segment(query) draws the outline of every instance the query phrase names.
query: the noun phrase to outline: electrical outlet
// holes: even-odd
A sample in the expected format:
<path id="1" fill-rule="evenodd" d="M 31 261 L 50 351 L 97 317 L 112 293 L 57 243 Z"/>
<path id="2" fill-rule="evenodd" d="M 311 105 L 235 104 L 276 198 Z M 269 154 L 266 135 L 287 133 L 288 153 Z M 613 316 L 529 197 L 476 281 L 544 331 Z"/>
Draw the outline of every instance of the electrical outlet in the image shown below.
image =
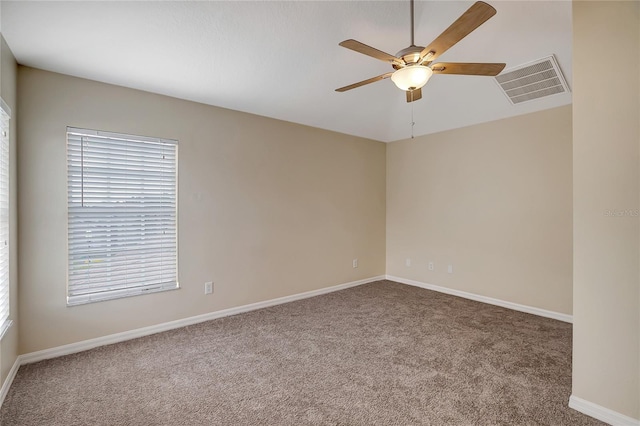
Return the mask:
<path id="1" fill-rule="evenodd" d="M 205 282 L 205 294 L 212 294 L 213 292 L 213 282 Z"/>
<path id="2" fill-rule="evenodd" d="M 406 258 L 405 261 L 405 266 L 410 267 L 411 265 L 411 260 L 410 258 Z"/>
<path id="3" fill-rule="evenodd" d="M 450 263 L 450 265 L 448 265 L 448 273 L 451 273 L 449 274 L 453 273 L 453 267 Z"/>
<path id="4" fill-rule="evenodd" d="M 428 265 L 428 270 L 433 271 L 434 271 L 434 262 L 429 262 Z"/>
<path id="5" fill-rule="evenodd" d="M 358 268 L 358 259 L 356 258 L 355 260 L 354 258 L 352 262 L 353 268 Z"/>

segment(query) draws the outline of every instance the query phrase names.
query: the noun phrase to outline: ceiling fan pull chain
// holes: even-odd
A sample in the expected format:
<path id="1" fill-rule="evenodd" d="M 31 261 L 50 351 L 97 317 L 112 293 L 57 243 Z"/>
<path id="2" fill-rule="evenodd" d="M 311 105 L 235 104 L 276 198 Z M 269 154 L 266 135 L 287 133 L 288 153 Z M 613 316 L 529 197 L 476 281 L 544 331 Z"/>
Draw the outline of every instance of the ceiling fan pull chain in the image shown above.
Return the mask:
<path id="1" fill-rule="evenodd" d="M 414 124 L 415 126 L 414 117 L 414 107 L 412 102 L 411 104 L 411 139 L 414 139 Z"/>

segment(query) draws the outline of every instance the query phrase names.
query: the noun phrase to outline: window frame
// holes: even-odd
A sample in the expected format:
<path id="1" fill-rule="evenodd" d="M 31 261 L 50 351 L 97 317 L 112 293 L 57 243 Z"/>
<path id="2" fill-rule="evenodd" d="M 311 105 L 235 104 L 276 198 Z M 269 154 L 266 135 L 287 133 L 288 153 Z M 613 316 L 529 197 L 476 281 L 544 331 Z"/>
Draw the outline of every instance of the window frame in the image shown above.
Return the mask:
<path id="1" fill-rule="evenodd" d="M 67 127 L 66 135 L 67 185 L 67 271 L 66 289 L 67 306 L 73 306 L 179 289 L 178 268 L 178 141 L 174 140 L 95 130 Z M 82 237 L 77 238 L 77 227 L 89 229 L 88 233 L 105 233 L 104 228 L 110 229 L 114 222 L 128 226 L 137 226 L 136 231 L 144 235 L 147 231 L 144 224 L 150 218 L 157 220 L 161 216 L 161 234 L 169 232 L 169 236 L 162 235 L 160 258 L 171 257 L 166 267 L 163 261 L 151 260 L 150 249 L 143 244 L 148 237 L 144 236 L 134 239 L 120 235 L 112 237 L 110 230 L 97 242 L 104 245 L 102 265 L 97 265 L 94 274 L 81 272 L 89 277 L 85 279 L 79 277 L 80 268 L 78 264 L 78 257 L 86 256 L 88 265 L 94 257 L 90 249 L 82 249 Z M 171 189 L 162 191 L 161 201 L 169 201 L 169 207 L 149 207 L 150 213 L 140 213 L 139 209 L 145 209 L 144 197 L 156 198 L 143 181 L 158 177 L 153 165 L 147 165 L 139 159 L 147 156 L 148 150 L 158 155 L 162 152 L 162 160 L 152 160 L 162 168 L 170 163 L 170 173 L 160 184 Z M 122 190 L 112 190 L 111 183 L 97 189 L 85 189 L 85 172 L 98 178 L 108 180 L 117 177 L 128 187 L 132 182 L 141 186 L 124 193 L 132 202 L 114 200 L 114 193 Z M 106 161 L 106 169 L 110 167 L 118 172 L 106 171 L 101 174 L 91 169 L 92 165 L 85 147 L 89 141 L 105 154 L 97 159 Z M 150 262 L 161 276 L 161 283 L 148 277 L 155 274 L 138 271 L 147 267 Z M 88 202 L 89 206 L 84 206 L 84 197 L 99 196 L 104 206 L 98 207 L 95 202 Z M 132 204 L 137 211 L 135 219 L 131 219 L 127 208 Z M 129 257 L 139 257 L 141 264 L 135 267 Z M 123 267 L 115 266 L 116 256 L 122 256 L 119 264 Z M 165 270 L 169 271 L 170 281 L 164 281 Z M 129 280 L 128 274 L 132 272 L 140 277 Z M 109 160 L 118 156 L 118 165 L 114 165 Z M 81 195 L 82 205 L 78 206 L 78 188 Z M 124 158 L 116 151 L 128 151 Z M 78 187 L 78 169 L 80 170 L 81 182 Z M 80 154 L 76 151 L 80 139 Z M 134 254 L 123 256 L 122 251 Z M 169 160 L 165 161 L 165 150 Z M 129 160 L 129 151 L 133 154 Z M 117 244 L 121 249 L 114 249 Z M 137 179 L 134 175 L 143 176 Z"/>
<path id="2" fill-rule="evenodd" d="M 11 280 L 10 273 L 11 269 L 10 262 L 10 214 L 11 216 L 10 183 L 11 178 L 10 171 L 10 142 L 11 110 L 5 102 L 0 97 L 0 183 L 4 183 L 4 185 L 0 184 L 0 237 L 4 232 L 5 236 L 4 247 L 0 247 L 0 250 L 4 249 L 6 251 L 0 255 L 0 271 L 5 269 L 4 280 L 0 274 L 0 294 L 2 298 L 0 301 L 0 306 L 6 305 L 6 313 L 0 312 L 0 340 L 4 337 L 13 323 L 11 316 Z M 4 199 L 7 206 L 2 206 Z M 3 190 L 7 193 L 2 194 Z"/>

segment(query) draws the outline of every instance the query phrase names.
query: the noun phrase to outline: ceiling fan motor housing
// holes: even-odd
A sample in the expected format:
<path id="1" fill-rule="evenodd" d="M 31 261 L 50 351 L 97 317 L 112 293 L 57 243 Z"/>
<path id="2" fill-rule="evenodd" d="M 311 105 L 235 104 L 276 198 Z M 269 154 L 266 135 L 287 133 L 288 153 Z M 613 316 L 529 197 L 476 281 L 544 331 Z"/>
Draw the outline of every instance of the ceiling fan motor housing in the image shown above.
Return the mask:
<path id="1" fill-rule="evenodd" d="M 417 63 L 420 59 L 420 54 L 424 48 L 420 46 L 410 46 L 404 49 L 403 49 L 396 53 L 396 57 L 401 59 L 408 65 Z M 395 70 L 402 68 L 400 65 L 394 63 L 392 65 Z"/>

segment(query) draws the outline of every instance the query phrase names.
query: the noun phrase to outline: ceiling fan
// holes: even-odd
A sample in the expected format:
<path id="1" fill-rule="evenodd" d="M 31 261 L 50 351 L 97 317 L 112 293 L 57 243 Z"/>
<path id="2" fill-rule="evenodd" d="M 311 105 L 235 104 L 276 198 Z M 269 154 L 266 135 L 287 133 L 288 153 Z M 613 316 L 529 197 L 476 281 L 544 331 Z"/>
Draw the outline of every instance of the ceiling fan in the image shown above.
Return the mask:
<path id="1" fill-rule="evenodd" d="M 425 47 L 414 45 L 414 0 L 410 0 L 411 12 L 411 46 L 401 50 L 394 56 L 352 39 L 342 41 L 339 45 L 344 47 L 391 64 L 395 71 L 387 73 L 356 83 L 336 89 L 337 92 L 343 92 L 391 77 L 396 86 L 406 92 L 406 102 L 411 102 L 421 99 L 422 95 L 421 90 L 433 74 L 449 74 L 491 76 L 498 75 L 505 67 L 505 63 L 460 63 L 444 62 L 432 64 L 434 60 L 496 14 L 496 10 L 489 4 L 479 1 L 474 4 L 429 45 Z"/>

